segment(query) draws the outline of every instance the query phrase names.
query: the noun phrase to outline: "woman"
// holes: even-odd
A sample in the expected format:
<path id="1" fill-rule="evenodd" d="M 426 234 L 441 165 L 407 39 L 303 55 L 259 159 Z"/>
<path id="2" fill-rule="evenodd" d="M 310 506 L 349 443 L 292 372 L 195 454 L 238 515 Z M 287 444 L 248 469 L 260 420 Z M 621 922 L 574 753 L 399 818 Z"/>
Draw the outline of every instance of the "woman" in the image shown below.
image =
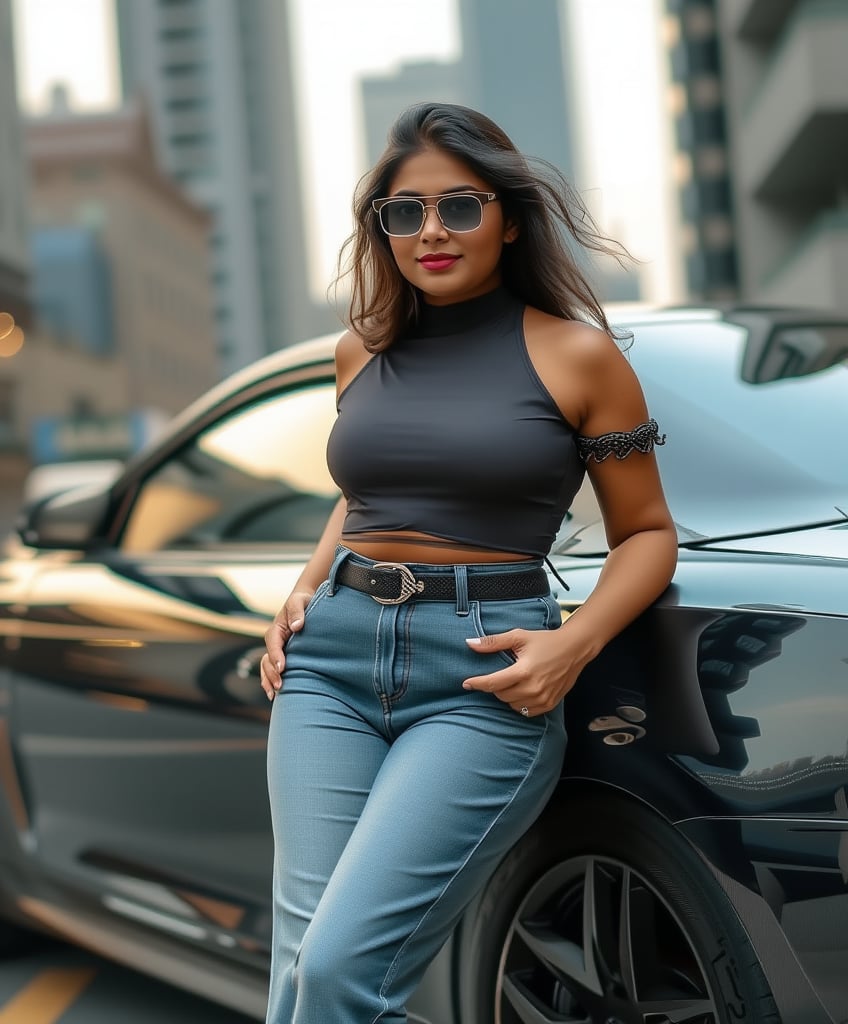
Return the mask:
<path id="1" fill-rule="evenodd" d="M 268 1018 L 272 1024 L 370 1024 L 406 1021 L 405 1001 L 472 897 L 545 805 L 557 782 L 565 748 L 562 701 L 588 662 L 666 588 L 675 566 L 676 540 L 652 450 L 658 436 L 637 382 L 563 237 L 595 250 L 613 251 L 587 227 L 560 177 L 535 173 L 502 131 L 482 114 L 452 104 L 421 104 L 403 112 L 390 133 L 387 151 L 357 193 L 352 253 L 351 329 L 336 346 L 338 417 L 328 444 L 329 467 L 343 494 L 311 559 L 267 634 L 261 684 L 273 704 L 267 768 L 275 838 L 273 963 Z M 587 468 L 603 512 L 610 552 L 593 594 L 563 625 L 542 563 Z"/>

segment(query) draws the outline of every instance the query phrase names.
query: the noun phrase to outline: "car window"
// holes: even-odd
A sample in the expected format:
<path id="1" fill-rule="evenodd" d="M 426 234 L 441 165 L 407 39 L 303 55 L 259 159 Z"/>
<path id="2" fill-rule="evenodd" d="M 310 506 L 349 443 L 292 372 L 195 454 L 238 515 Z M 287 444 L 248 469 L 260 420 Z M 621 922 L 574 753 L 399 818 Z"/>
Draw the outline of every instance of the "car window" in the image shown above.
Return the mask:
<path id="1" fill-rule="evenodd" d="M 283 543 L 312 544 L 318 540 L 339 493 L 326 468 L 325 444 L 335 415 L 335 389 L 330 381 L 262 398 L 235 412 L 203 432 L 148 477 L 141 488 L 123 534 L 121 549 L 130 552 L 143 552 L 226 543 Z"/>

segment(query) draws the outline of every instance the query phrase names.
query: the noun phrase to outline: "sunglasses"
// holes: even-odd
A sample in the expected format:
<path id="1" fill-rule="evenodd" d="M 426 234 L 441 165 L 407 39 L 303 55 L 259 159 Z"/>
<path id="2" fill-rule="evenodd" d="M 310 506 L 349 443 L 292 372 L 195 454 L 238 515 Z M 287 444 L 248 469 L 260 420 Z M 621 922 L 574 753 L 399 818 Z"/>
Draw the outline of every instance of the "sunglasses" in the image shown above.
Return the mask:
<path id="1" fill-rule="evenodd" d="M 378 215 L 381 228 L 389 236 L 406 237 L 418 234 L 424 225 L 427 208 L 435 208 L 443 227 L 451 232 L 459 233 L 473 231 L 481 225 L 484 205 L 499 198 L 493 193 L 472 191 L 435 196 L 415 197 L 392 197 L 373 200 L 372 207 Z M 435 204 L 425 203 L 423 199 L 435 199 Z"/>

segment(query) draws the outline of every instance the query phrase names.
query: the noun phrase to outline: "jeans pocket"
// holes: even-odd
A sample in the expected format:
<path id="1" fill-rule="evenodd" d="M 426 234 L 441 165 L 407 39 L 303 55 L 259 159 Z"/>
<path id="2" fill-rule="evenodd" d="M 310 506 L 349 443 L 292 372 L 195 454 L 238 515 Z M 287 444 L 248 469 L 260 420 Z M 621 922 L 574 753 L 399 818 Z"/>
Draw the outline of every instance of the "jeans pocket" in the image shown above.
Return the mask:
<path id="1" fill-rule="evenodd" d="M 543 630 L 558 628 L 561 622 L 561 612 L 558 604 L 552 595 L 543 597 L 529 598 L 512 601 L 475 601 L 470 603 L 470 617 L 478 638 L 507 632 L 512 629 Z M 517 659 L 511 650 L 492 652 L 508 665 L 514 665 Z"/>
<path id="2" fill-rule="evenodd" d="M 315 608 L 326 595 L 329 588 L 329 580 L 324 580 L 318 587 L 310 599 L 304 611 L 304 623 L 307 618 L 313 612 Z"/>

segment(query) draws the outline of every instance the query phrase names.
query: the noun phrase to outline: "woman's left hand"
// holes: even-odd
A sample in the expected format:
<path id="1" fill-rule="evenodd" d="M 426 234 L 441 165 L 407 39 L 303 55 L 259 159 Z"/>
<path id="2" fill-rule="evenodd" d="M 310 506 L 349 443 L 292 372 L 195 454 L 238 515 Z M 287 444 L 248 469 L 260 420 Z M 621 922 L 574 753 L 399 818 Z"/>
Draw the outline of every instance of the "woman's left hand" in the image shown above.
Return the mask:
<path id="1" fill-rule="evenodd" d="M 516 629 L 480 638 L 470 638 L 466 641 L 471 648 L 481 654 L 510 650 L 517 659 L 515 664 L 490 674 L 468 678 L 463 683 L 463 688 L 493 693 L 499 699 L 508 704 L 517 712 L 530 716 L 540 715 L 552 710 L 573 687 L 581 671 L 597 652 L 592 650 L 582 650 L 576 634 L 571 638 L 565 624 L 556 631 Z"/>

